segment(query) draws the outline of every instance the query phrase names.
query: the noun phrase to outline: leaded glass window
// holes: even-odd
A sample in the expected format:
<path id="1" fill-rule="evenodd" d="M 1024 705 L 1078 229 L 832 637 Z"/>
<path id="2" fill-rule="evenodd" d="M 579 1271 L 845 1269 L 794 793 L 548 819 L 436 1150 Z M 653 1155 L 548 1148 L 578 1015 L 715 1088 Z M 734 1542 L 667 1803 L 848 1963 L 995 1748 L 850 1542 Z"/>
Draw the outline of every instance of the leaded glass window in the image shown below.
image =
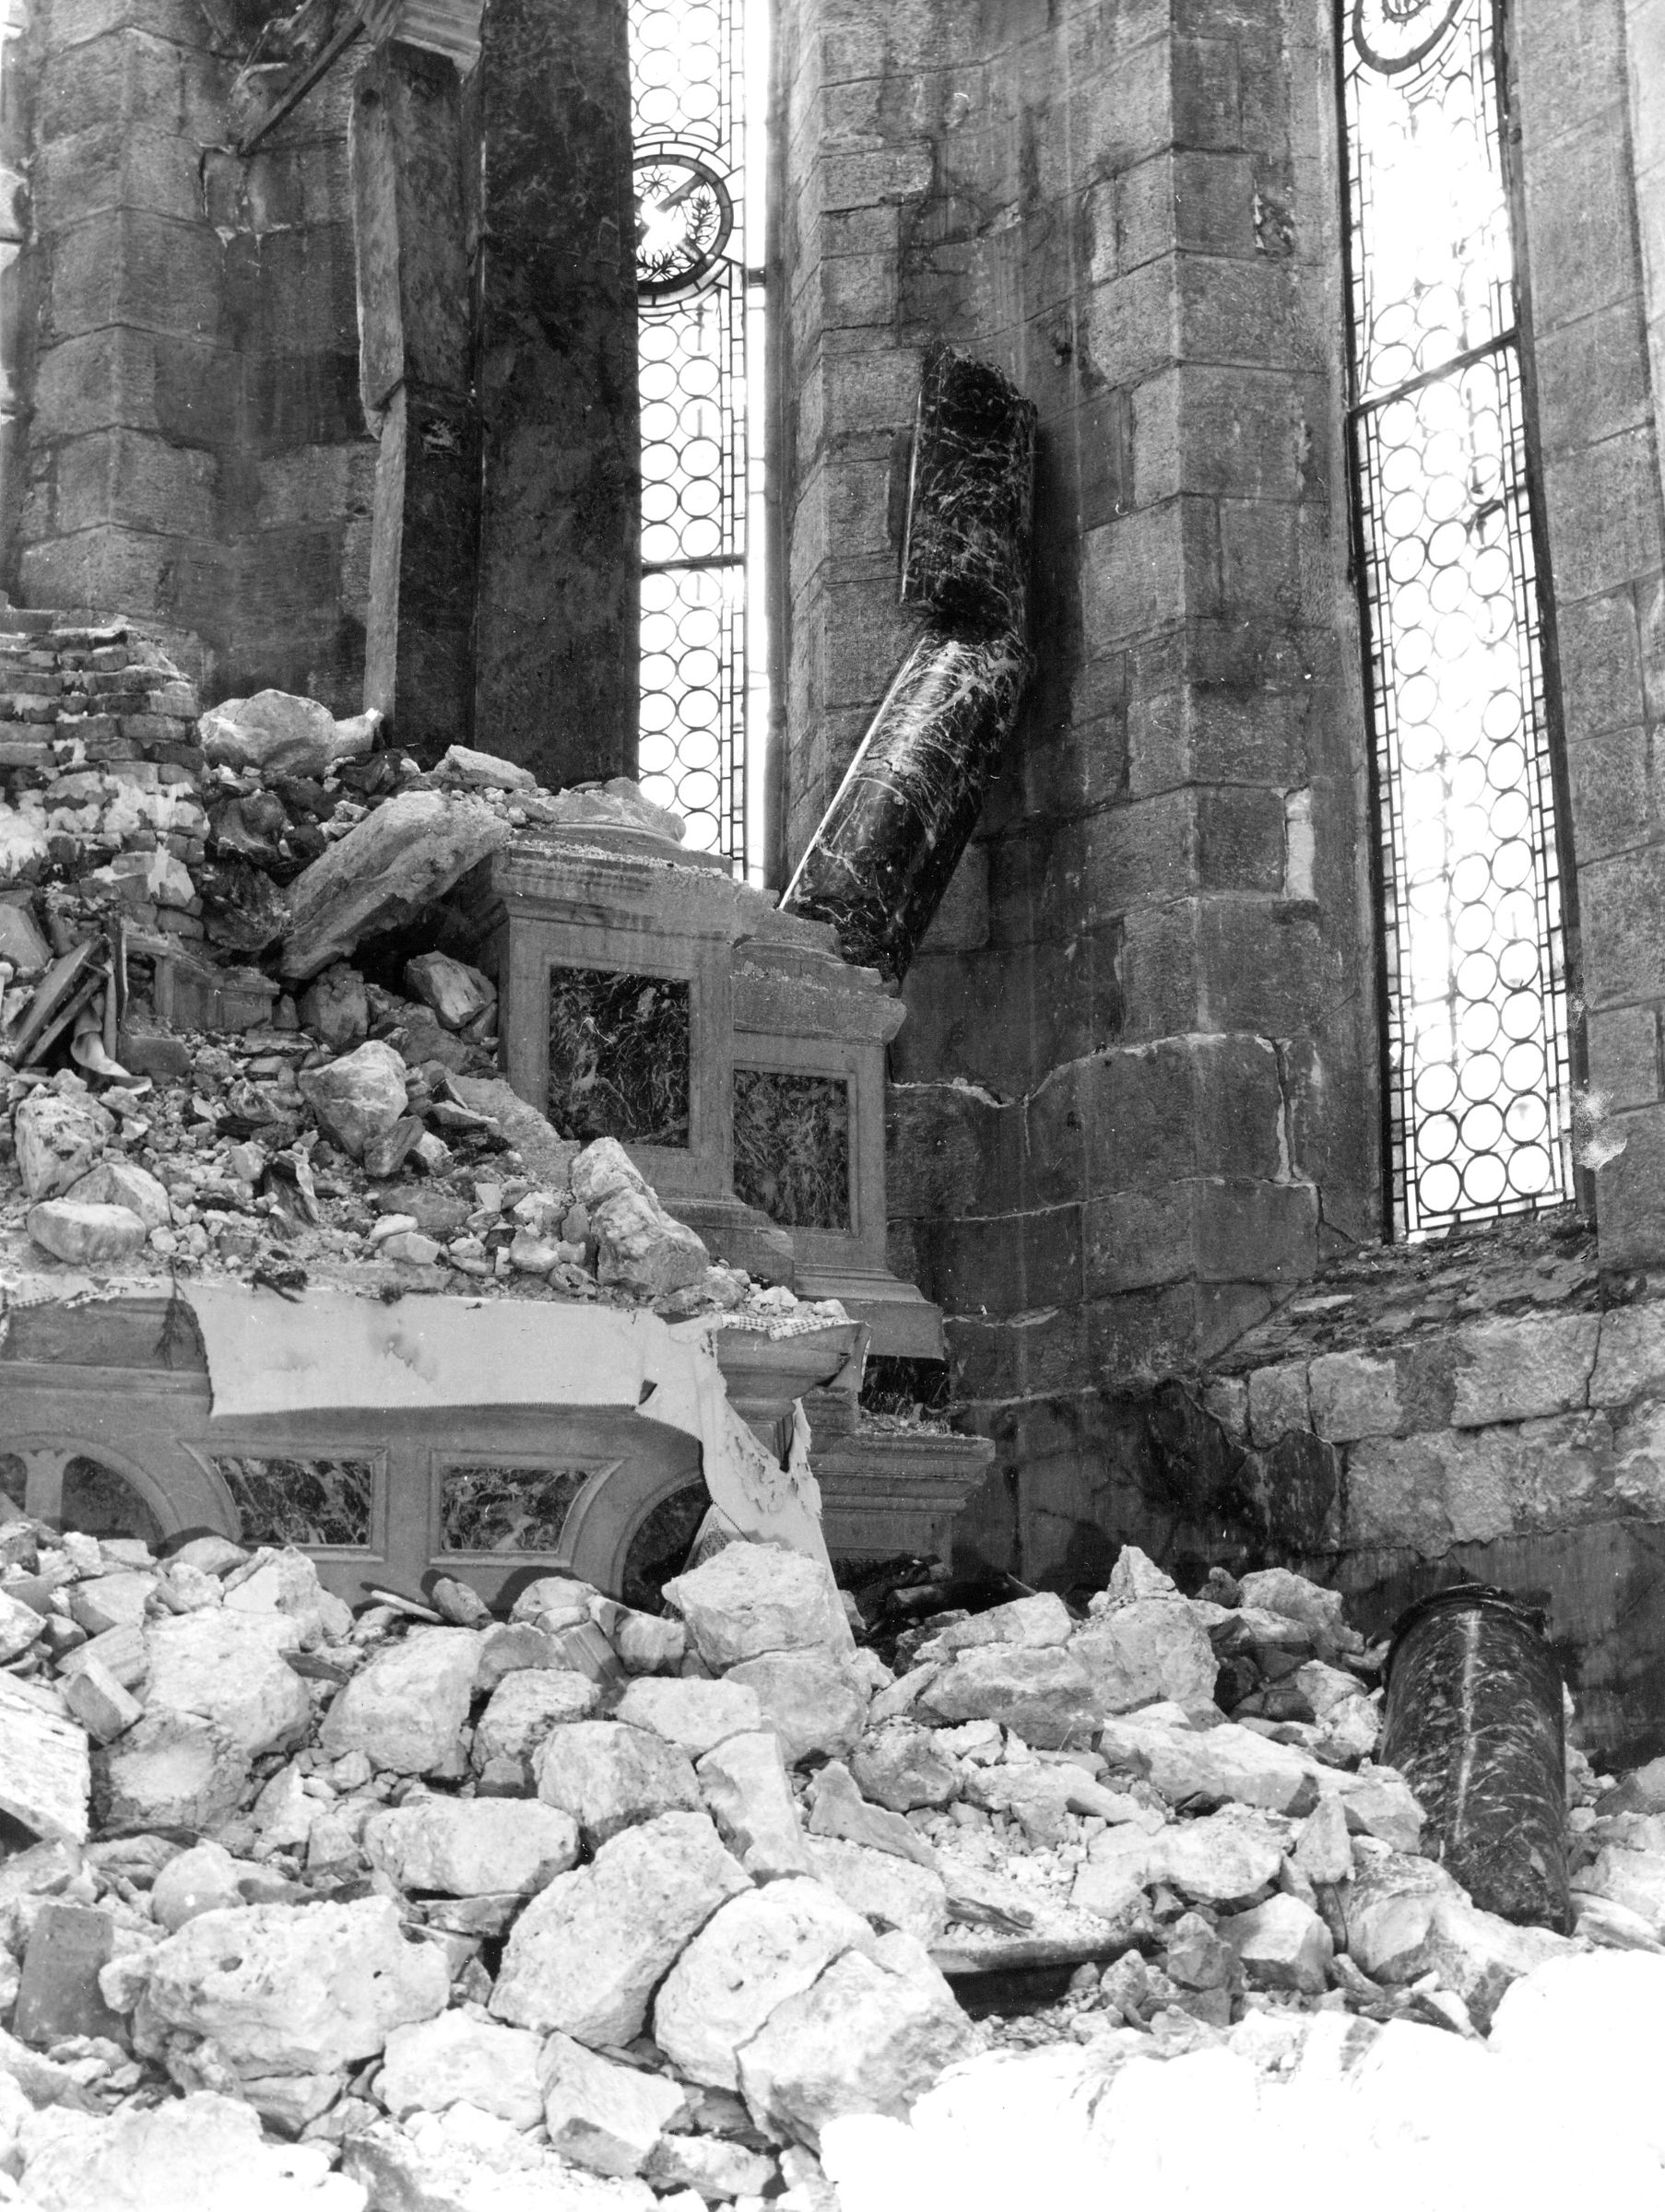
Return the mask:
<path id="1" fill-rule="evenodd" d="M 762 154 L 764 0 L 630 0 L 635 159 L 643 494 L 640 777 L 645 794 L 686 816 L 690 846 L 722 853 L 740 870 L 748 860 L 748 819 L 761 827 L 762 736 L 767 715 L 764 625 L 751 612 L 762 604 L 763 461 L 761 408 L 763 333 Z"/>
<path id="2" fill-rule="evenodd" d="M 1348 167 L 1352 453 L 1384 914 L 1387 1074 L 1393 1226 L 1399 1236 L 1563 1202 L 1571 1195 L 1567 982 L 1540 582 L 1533 535 L 1510 206 L 1503 159 L 1500 21 L 1494 0 L 1341 0 Z"/>

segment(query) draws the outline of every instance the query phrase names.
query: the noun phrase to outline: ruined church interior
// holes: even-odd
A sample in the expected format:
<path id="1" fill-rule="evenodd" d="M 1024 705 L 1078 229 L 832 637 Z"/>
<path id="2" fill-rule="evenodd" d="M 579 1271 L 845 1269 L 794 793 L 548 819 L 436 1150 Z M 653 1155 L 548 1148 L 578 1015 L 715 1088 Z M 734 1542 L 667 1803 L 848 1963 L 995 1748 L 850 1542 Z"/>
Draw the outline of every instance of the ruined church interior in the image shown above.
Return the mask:
<path id="1" fill-rule="evenodd" d="M 41 2212 L 988 2212 L 1030 2203 L 1277 2206 L 1320 2185 L 1375 2209 L 1665 2196 L 1665 0 L 0 0 L 0 2203 Z"/>

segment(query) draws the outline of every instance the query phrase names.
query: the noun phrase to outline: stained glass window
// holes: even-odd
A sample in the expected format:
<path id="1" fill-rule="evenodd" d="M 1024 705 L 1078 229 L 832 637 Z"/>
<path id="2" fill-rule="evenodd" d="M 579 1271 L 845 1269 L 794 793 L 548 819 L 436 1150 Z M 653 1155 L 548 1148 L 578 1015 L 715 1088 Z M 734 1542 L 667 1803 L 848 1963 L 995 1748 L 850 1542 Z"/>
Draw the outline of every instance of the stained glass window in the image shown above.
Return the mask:
<path id="1" fill-rule="evenodd" d="M 763 333 L 762 152 L 764 0 L 631 0 L 643 474 L 641 778 L 645 794 L 686 816 L 690 846 L 722 853 L 741 871 L 748 862 L 748 821 L 761 830 L 762 732 L 767 722 L 765 628 L 754 612 L 762 604 L 763 446 L 761 414 Z"/>
<path id="2" fill-rule="evenodd" d="M 1540 582 L 1532 527 L 1510 207 L 1503 160 L 1500 25 L 1494 0 L 1341 0 L 1348 171 L 1352 451 L 1384 915 L 1387 1071 L 1393 1228 L 1399 1236 L 1559 1203 L 1571 1196 L 1567 980 Z"/>

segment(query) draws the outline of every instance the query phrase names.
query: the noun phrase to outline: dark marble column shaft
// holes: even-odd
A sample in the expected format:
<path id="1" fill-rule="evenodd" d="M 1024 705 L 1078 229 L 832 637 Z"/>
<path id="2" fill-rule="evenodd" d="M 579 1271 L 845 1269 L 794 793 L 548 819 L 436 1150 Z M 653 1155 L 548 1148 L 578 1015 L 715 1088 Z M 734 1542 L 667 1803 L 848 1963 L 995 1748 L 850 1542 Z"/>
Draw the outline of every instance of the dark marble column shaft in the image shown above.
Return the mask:
<path id="1" fill-rule="evenodd" d="M 626 0 L 490 0 L 484 17 L 480 94 L 484 165 L 478 360 L 483 431 L 482 513 L 477 607 L 476 744 L 528 766 L 550 785 L 634 771 L 637 749 L 639 620 L 639 445 L 629 51 Z"/>
<path id="2" fill-rule="evenodd" d="M 478 519 L 478 425 L 472 387 L 473 337 L 464 180 L 468 143 L 456 70 L 449 60 L 395 43 L 373 57 L 355 81 L 352 147 L 360 338 L 360 384 L 367 416 L 380 432 L 366 642 L 365 702 L 388 713 L 398 740 L 427 764 L 470 734 L 473 686 L 472 638 Z"/>
<path id="3" fill-rule="evenodd" d="M 1398 1623 L 1391 1653 L 1380 1758 L 1401 1772 L 1425 1814 L 1422 1850 L 1443 1863 L 1480 1906 L 1512 1921 L 1565 1930 L 1571 1923 L 1566 1859 L 1563 1684 L 1560 1667 L 1532 1613 L 1502 1592 L 1471 1583 L 1438 1594 L 1412 1609 Z"/>

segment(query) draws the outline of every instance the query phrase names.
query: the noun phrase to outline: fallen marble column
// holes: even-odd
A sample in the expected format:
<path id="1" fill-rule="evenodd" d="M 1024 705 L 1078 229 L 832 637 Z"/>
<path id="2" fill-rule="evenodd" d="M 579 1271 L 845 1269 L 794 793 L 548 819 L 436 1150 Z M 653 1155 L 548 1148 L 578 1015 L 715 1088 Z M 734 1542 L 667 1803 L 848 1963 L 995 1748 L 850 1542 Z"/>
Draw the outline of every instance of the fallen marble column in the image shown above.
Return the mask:
<path id="1" fill-rule="evenodd" d="M 1469 1583 L 1437 1593 L 1400 1617 L 1390 1654 L 1381 1759 L 1402 1773 L 1425 1814 L 1423 1847 L 1470 1891 L 1475 1905 L 1515 1922 L 1566 1931 L 1572 1924 L 1565 1844 L 1565 1766 L 1562 1675 L 1535 1614 L 1500 1590 Z"/>
<path id="2" fill-rule="evenodd" d="M 784 905 L 832 924 L 846 959 L 898 981 L 906 971 L 974 828 L 991 768 L 1015 720 L 1028 670 L 1028 655 L 1013 633 L 973 641 L 927 629 L 909 651 L 799 867 Z"/>
<path id="3" fill-rule="evenodd" d="M 783 899 L 783 907 L 832 924 L 845 957 L 898 982 L 905 974 L 970 838 L 995 761 L 1015 725 L 1031 664 L 1026 641 L 1036 410 L 998 371 L 935 345 L 925 358 L 915 432 L 902 598 L 927 610 L 928 621 L 899 669 Z"/>

